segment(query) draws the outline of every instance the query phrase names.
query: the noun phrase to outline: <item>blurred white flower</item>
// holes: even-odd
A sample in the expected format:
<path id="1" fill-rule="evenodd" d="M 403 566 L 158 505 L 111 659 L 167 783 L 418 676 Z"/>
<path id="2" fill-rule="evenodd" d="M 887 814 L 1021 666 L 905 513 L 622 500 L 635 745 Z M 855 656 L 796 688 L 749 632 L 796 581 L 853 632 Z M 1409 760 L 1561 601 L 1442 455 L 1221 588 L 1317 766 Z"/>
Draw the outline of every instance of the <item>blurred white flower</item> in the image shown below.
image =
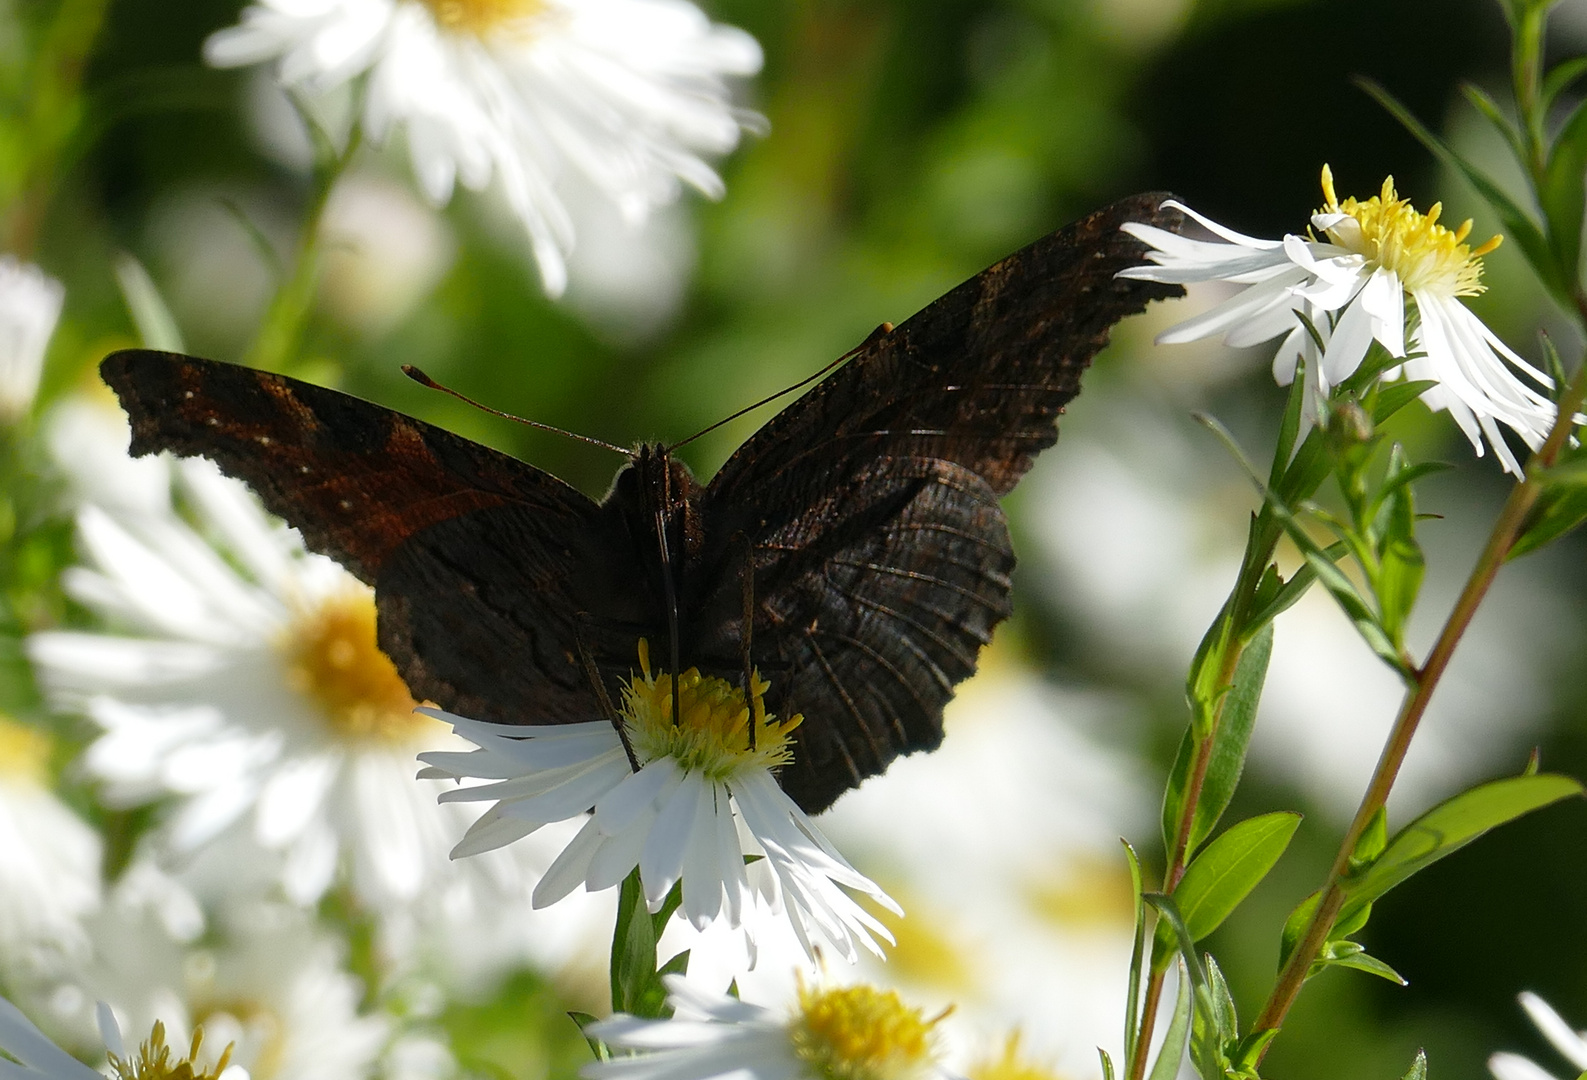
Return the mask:
<path id="1" fill-rule="evenodd" d="M 438 283 L 452 263 L 457 243 L 446 224 L 431 208 L 416 200 L 404 187 L 373 175 L 356 173 L 342 179 L 329 198 L 323 224 L 324 268 L 319 291 L 328 311 L 362 335 L 375 337 L 391 329 Z"/>
<path id="2" fill-rule="evenodd" d="M 16 1061 L 0 1057 L 4 1074 L 12 1080 L 105 1080 L 100 1073 L 77 1060 L 50 1040 L 9 1000 L 0 997 L 0 1050 Z M 106 1049 L 113 1053 L 121 1049 L 120 1033 L 114 1030 L 114 1021 L 108 1021 L 104 1039 Z M 195 1076 L 192 1080 L 213 1080 L 213 1078 Z M 157 1080 L 169 1080 L 164 1075 Z"/>
<path id="3" fill-rule="evenodd" d="M 935 1028 L 942 1016 L 931 1019 L 904 1005 L 896 993 L 867 986 L 813 987 L 800 983 L 794 1008 L 782 1013 L 729 996 L 705 992 L 678 976 L 664 977 L 675 1017 L 651 1021 L 621 1014 L 591 1026 L 588 1033 L 616 1048 L 634 1052 L 585 1065 L 580 1074 L 589 1080 L 713 1080 L 719 1076 L 747 1080 L 918 1080 L 947 1075 L 938 1064 Z"/>
<path id="4" fill-rule="evenodd" d="M 98 835 L 51 793 L 48 770 L 51 743 L 44 734 L 0 715 L 0 980 L 15 985 L 54 975 L 63 964 L 81 960 L 87 945 L 82 919 L 99 905 L 101 845 Z"/>
<path id="5" fill-rule="evenodd" d="M 60 315 L 64 299 L 64 287 L 33 264 L 22 262 L 8 254 L 0 256 L 0 419 L 13 422 L 31 408 L 38 386 L 47 347 Z"/>
<path id="6" fill-rule="evenodd" d="M 121 633 L 51 632 L 31 636 L 26 649 L 56 705 L 85 713 L 105 730 L 82 759 L 109 803 L 125 806 L 174 795 L 174 806 L 158 832 L 166 856 L 190 860 L 218 845 L 240 880 L 271 866 L 289 898 L 304 905 L 318 900 L 343 870 L 357 899 L 376 912 L 393 913 L 461 891 L 485 888 L 492 897 L 526 890 L 525 866 L 506 853 L 459 872 L 445 858 L 469 816 L 461 809 L 434 805 L 440 785 L 414 780 L 416 752 L 457 744 L 439 724 L 413 713 L 414 704 L 389 660 L 375 646 L 373 594 L 333 562 L 305 551 L 296 533 L 266 516 L 246 488 L 199 459 L 171 466 L 199 530 L 173 512 L 118 517 L 93 504 L 78 512 L 79 534 L 88 565 L 68 569 L 62 581 L 70 593 Z"/>
<path id="7" fill-rule="evenodd" d="M 777 785 L 772 772 L 791 758 L 788 735 L 803 717 L 776 720 L 764 711 L 765 682 L 755 680 L 752 704 L 732 683 L 688 669 L 678 681 L 679 723 L 673 723 L 674 690 L 671 675 L 652 676 L 646 642 L 640 641 L 640 672 L 623 689 L 623 738 L 607 720 L 543 727 L 489 724 L 426 708 L 480 748 L 469 753 L 429 752 L 423 776 L 496 780 L 445 793 L 446 802 L 496 801 L 453 852 L 458 858 L 506 846 L 548 824 L 593 813 L 534 890 L 535 906 L 554 904 L 582 884 L 592 893 L 619 885 L 637 866 L 650 909 L 656 911 L 681 879 L 683 915 L 698 929 L 724 916 L 729 926 L 756 933 L 745 912 L 757 902 L 783 910 L 808 953 L 812 927 L 850 961 L 857 959 L 856 943 L 879 952 L 873 935 L 892 940 L 885 929 L 843 890 L 851 889 L 897 910 L 880 888 L 853 869 Z M 764 856 L 746 869 L 744 854 Z"/>
<path id="8" fill-rule="evenodd" d="M 167 933 L 164 907 L 171 898 L 135 891 L 115 897 L 95 929 L 96 957 L 82 977 L 83 990 L 109 1007 L 123 1031 L 145 1031 L 161 1023 L 175 1044 L 186 1044 L 202 1030 L 202 1045 L 194 1064 L 221 1073 L 218 1057 L 230 1047 L 231 1061 L 253 1080 L 357 1080 L 370 1074 L 393 1029 L 391 1019 L 381 1013 L 361 1014 L 362 983 L 341 968 L 341 944 L 318 929 L 311 914 L 282 905 L 255 902 L 229 905 L 199 946 Z"/>
<path id="9" fill-rule="evenodd" d="M 52 478 L 61 511 L 69 515 L 85 504 L 95 504 L 118 515 L 168 515 L 171 510 L 171 470 L 169 457 L 157 455 L 134 459 L 127 454 L 131 431 L 126 416 L 108 388 L 101 383 L 90 392 L 69 395 L 52 406 L 43 421 L 44 439 L 53 468 Z"/>
<path id="10" fill-rule="evenodd" d="M 1396 196 L 1391 176 L 1370 200 L 1337 200 L 1330 170 L 1324 165 L 1322 180 L 1325 204 L 1311 219 L 1323 242 L 1289 234 L 1281 241 L 1260 240 L 1231 231 L 1176 203 L 1225 242 L 1198 241 L 1134 222 L 1122 228 L 1150 245 L 1152 265 L 1126 269 L 1119 276 L 1180 284 L 1217 280 L 1248 286 L 1231 299 L 1159 335 L 1159 342 L 1174 343 L 1220 334 L 1229 346 L 1250 346 L 1285 335 L 1274 361 L 1274 376 L 1285 386 L 1293 379 L 1298 356 L 1306 361 L 1309 415 L 1316 416 L 1330 389 L 1358 369 L 1374 339 L 1403 363 L 1388 374 L 1436 382 L 1421 397 L 1430 408 L 1448 411 L 1481 456 L 1487 441 L 1506 470 L 1519 476 L 1521 467 L 1496 425 L 1507 425 L 1533 450 L 1541 445 L 1554 421 L 1555 405 L 1521 376 L 1547 388 L 1551 380 L 1511 350 L 1460 302 L 1481 292 L 1481 256 L 1498 246 L 1499 236 L 1473 251 L 1465 242 L 1471 221 L 1452 231 L 1439 224 L 1441 203 L 1424 215 Z M 1321 338 L 1322 350 L 1302 322 L 1303 314 Z M 1415 305 L 1408 318 L 1406 297 Z"/>
<path id="11" fill-rule="evenodd" d="M 1587 1032 L 1576 1031 L 1542 998 L 1532 992 L 1524 992 L 1518 996 L 1520 1003 L 1539 1030 L 1549 1042 L 1569 1063 L 1568 1076 L 1574 1076 L 1587 1069 Z M 1489 1070 L 1497 1080 L 1556 1080 L 1555 1075 L 1524 1056 L 1508 1052 L 1497 1052 L 1488 1059 Z"/>
<path id="12" fill-rule="evenodd" d="M 217 32 L 205 45 L 205 59 L 214 66 L 238 66 L 276 59 L 282 84 L 322 94 L 365 75 L 362 125 L 376 141 L 402 126 L 419 185 L 434 202 L 445 203 L 457 182 L 479 191 L 495 177 L 528 233 L 546 291 L 558 296 L 566 285 L 565 257 L 574 246 L 574 228 L 558 189 L 586 185 L 601 191 L 625 218 L 639 222 L 651 209 L 677 199 L 682 181 L 715 198 L 722 194 L 722 182 L 704 158 L 733 150 L 743 126 L 757 119 L 731 108 L 725 77 L 754 75 L 762 63 L 758 44 L 741 30 L 712 24 L 694 4 L 677 0 L 263 0 L 245 9 L 239 25 Z"/>

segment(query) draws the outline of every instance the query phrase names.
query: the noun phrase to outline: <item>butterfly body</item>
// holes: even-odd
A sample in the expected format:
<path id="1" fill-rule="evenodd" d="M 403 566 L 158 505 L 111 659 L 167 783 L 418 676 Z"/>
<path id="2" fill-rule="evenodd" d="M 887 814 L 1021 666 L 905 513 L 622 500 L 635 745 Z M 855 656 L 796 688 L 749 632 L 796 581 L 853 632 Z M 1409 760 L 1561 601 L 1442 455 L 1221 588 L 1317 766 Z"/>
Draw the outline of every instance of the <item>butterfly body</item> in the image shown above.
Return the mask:
<path id="1" fill-rule="evenodd" d="M 1114 321 L 1178 289 L 1114 277 L 1141 259 L 1141 246 L 1117 228 L 1126 220 L 1176 227 L 1159 194 L 1122 201 L 1014 254 L 895 327 L 874 333 L 843 366 L 760 428 L 703 486 L 663 445 L 640 445 L 599 503 L 530 465 L 391 410 L 288 378 L 210 361 L 136 349 L 111 355 L 101 367 L 133 419 L 132 451 L 206 455 L 254 487 L 268 508 L 300 528 L 309 547 L 334 556 L 376 590 L 379 640 L 416 697 L 479 719 L 518 724 L 571 723 L 601 716 L 583 653 L 612 691 L 635 665 L 638 639 L 648 638 L 655 659 L 740 681 L 745 653 L 771 684 L 768 706 L 779 715 L 804 714 L 793 759 L 778 780 L 805 810 L 818 811 L 899 755 L 939 744 L 943 706 L 1011 607 L 1012 544 L 999 502 L 1056 436 L 1056 420 Z"/>

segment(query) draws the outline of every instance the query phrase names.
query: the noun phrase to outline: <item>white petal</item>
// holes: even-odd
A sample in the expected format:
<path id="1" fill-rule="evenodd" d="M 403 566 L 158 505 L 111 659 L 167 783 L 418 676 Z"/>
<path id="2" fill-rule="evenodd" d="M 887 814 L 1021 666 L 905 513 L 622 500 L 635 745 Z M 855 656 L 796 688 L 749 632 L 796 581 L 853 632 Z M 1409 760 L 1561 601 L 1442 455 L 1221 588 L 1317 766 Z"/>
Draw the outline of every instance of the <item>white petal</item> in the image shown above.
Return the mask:
<path id="1" fill-rule="evenodd" d="M 1524 992 L 1518 996 L 1520 1003 L 1539 1030 L 1558 1051 L 1571 1062 L 1577 1070 L 1587 1070 L 1587 1039 L 1570 1027 L 1564 1020 L 1545 1000 L 1531 992 Z"/>

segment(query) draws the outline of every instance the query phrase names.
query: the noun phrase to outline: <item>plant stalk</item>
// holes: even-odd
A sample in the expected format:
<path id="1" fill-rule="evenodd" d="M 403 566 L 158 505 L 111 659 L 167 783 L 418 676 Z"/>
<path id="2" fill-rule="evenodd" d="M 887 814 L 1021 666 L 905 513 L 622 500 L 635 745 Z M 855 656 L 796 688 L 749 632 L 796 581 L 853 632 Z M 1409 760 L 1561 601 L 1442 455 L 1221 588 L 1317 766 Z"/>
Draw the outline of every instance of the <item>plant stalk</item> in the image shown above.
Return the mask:
<path id="1" fill-rule="evenodd" d="M 1581 365 L 1561 399 L 1558 415 L 1546 443 L 1528 461 L 1525 479 L 1512 490 L 1478 560 L 1425 662 L 1415 672 L 1414 683 L 1400 710 L 1363 799 L 1337 853 L 1312 920 L 1282 970 L 1272 992 L 1254 1026 L 1253 1033 L 1280 1029 L 1323 947 L 1346 898 L 1345 882 L 1356 846 L 1374 816 L 1385 805 L 1421 719 L 1457 645 L 1520 533 L 1543 488 L 1541 472 L 1554 464 L 1566 444 L 1587 390 L 1587 365 Z M 1575 297 L 1579 315 L 1587 326 L 1587 295 L 1578 289 Z"/>

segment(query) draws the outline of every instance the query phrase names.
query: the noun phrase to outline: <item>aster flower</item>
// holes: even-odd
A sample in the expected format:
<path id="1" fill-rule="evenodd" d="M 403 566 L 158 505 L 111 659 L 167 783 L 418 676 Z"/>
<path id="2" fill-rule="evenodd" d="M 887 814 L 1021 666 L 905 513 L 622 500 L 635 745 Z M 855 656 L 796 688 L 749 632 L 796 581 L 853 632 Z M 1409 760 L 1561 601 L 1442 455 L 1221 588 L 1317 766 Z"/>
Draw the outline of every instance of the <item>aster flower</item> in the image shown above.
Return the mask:
<path id="1" fill-rule="evenodd" d="M 1287 386 L 1302 358 L 1309 377 L 1308 413 L 1315 418 L 1331 388 L 1357 370 L 1374 340 L 1403 363 L 1387 374 L 1437 383 L 1421 396 L 1430 409 L 1448 411 L 1480 456 L 1490 445 L 1506 470 L 1519 476 L 1521 467 L 1497 426 L 1506 425 L 1534 450 L 1542 444 L 1554 422 L 1555 406 L 1536 386 L 1550 387 L 1550 380 L 1508 347 L 1460 301 L 1481 292 L 1481 257 L 1498 246 L 1499 236 L 1473 250 L 1466 242 L 1471 221 L 1452 231 L 1439 223 L 1441 203 L 1422 214 L 1396 195 L 1391 176 L 1377 195 L 1364 201 L 1337 198 L 1329 168 L 1322 171 L 1324 206 L 1312 216 L 1309 236 L 1288 235 L 1281 241 L 1260 240 L 1232 231 L 1176 203 L 1224 242 L 1194 240 L 1134 222 L 1122 228 L 1148 244 L 1151 264 L 1125 270 L 1119 276 L 1174 283 L 1225 281 L 1246 287 L 1224 303 L 1161 334 L 1159 342 L 1177 343 L 1220 334 L 1230 346 L 1250 346 L 1284 335 L 1273 364 L 1276 379 Z M 1302 315 L 1322 340 L 1314 341 Z"/>
<path id="2" fill-rule="evenodd" d="M 505 855 L 458 875 L 445 856 L 466 825 L 465 812 L 433 803 L 438 786 L 413 781 L 414 753 L 455 743 L 439 724 L 413 713 L 414 703 L 389 660 L 375 646 L 372 592 L 333 562 L 305 551 L 297 534 L 267 516 L 245 488 L 200 459 L 173 463 L 180 493 L 198 528 L 169 508 L 117 515 L 90 503 L 77 516 L 86 563 L 65 572 L 64 587 L 119 632 L 50 632 L 31 636 L 26 647 L 42 684 L 57 707 L 85 714 L 104 730 L 82 759 L 109 803 L 124 806 L 170 797 L 173 803 L 157 834 L 163 856 L 188 861 L 224 848 L 241 879 L 269 866 L 291 900 L 313 904 L 342 872 L 358 898 L 376 912 L 391 913 L 454 887 L 487 888 L 497 897 L 524 887 L 521 861 Z"/>
<path id="3" fill-rule="evenodd" d="M 1566 1075 L 1573 1076 L 1587 1069 L 1587 1032 L 1576 1031 L 1542 998 L 1532 992 L 1524 992 L 1518 996 L 1520 1003 L 1540 1032 L 1569 1063 Z M 1554 1075 L 1527 1057 L 1508 1052 L 1498 1052 L 1488 1059 L 1489 1070 L 1497 1080 L 1555 1080 Z"/>
<path id="4" fill-rule="evenodd" d="M 81 1062 L 53 1043 L 12 1002 L 0 997 L 0 1050 L 14 1058 L 15 1063 L 0 1056 L 0 1074 L 11 1080 L 104 1080 L 102 1074 Z M 195 1034 L 187 1056 L 173 1055 L 166 1043 L 164 1026 L 156 1022 L 149 1038 L 131 1056 L 125 1052 L 120 1031 L 108 1008 L 100 1006 L 99 1024 L 113 1080 L 217 1080 L 228 1064 L 230 1049 L 222 1053 L 217 1067 L 210 1071 L 194 1065 L 202 1044 L 202 1034 Z"/>
<path id="5" fill-rule="evenodd" d="M 497 781 L 445 793 L 447 802 L 495 801 L 453 852 L 454 857 L 473 855 L 510 843 L 550 823 L 594 812 L 534 889 L 535 907 L 555 903 L 580 884 L 594 892 L 618 885 L 637 865 L 648 904 L 655 911 L 681 879 L 683 915 L 699 929 L 721 916 L 733 927 L 743 926 L 747 907 L 759 898 L 773 909 L 783 908 L 807 953 L 812 925 L 847 959 L 856 959 L 855 943 L 880 952 L 873 935 L 891 940 L 885 929 L 843 890 L 852 889 L 896 910 L 884 892 L 845 861 L 804 813 L 779 788 L 772 773 L 791 759 L 789 735 L 803 717 L 778 720 L 765 711 L 767 683 L 754 676 L 750 704 L 740 687 L 690 668 L 677 683 L 681 722 L 673 723 L 673 677 L 650 670 L 647 642 L 639 642 L 640 673 L 624 687 L 621 709 L 624 737 L 604 720 L 539 728 L 489 724 L 433 709 L 421 710 L 446 721 L 480 749 L 466 754 L 434 752 L 419 755 L 429 766 L 420 776 L 487 779 Z M 746 868 L 744 855 L 763 856 Z"/>
<path id="6" fill-rule="evenodd" d="M 0 715 L 0 981 L 17 982 L 51 974 L 61 963 L 80 958 L 87 945 L 81 920 L 100 903 L 101 844 L 96 833 L 51 793 L 47 766 L 52 748 L 45 734 Z"/>
<path id="7" fill-rule="evenodd" d="M 46 350 L 60 314 L 64 299 L 64 287 L 33 264 L 21 262 L 11 255 L 0 255 L 0 418 L 13 422 L 31 408 L 38 385 Z"/>
<path id="8" fill-rule="evenodd" d="M 725 995 L 704 992 L 677 976 L 666 976 L 670 1004 L 678 1011 L 671 1020 L 645 1020 L 621 1014 L 587 1028 L 587 1033 L 613 1047 L 638 1052 L 585 1065 L 580 1074 L 589 1080 L 706 1080 L 730 1076 L 752 1080 L 916 1080 L 946 1075 L 938 1064 L 935 1028 L 947 1013 L 928 1019 L 903 1004 L 896 993 L 862 985 L 816 989 L 800 982 L 795 1006 L 787 1015 Z"/>
<path id="9" fill-rule="evenodd" d="M 321 93 L 364 76 L 363 129 L 378 141 L 402 126 L 418 183 L 434 202 L 445 203 L 457 182 L 479 191 L 497 176 L 509 204 L 528 231 L 546 290 L 558 296 L 566 284 L 565 257 L 574 244 L 573 223 L 558 188 L 582 184 L 604 193 L 624 218 L 638 223 L 651 209 L 677 199 L 682 182 L 720 198 L 723 183 L 704 158 L 732 150 L 742 127 L 759 119 L 731 108 L 724 77 L 753 75 L 762 63 L 758 44 L 743 31 L 713 24 L 686 0 L 261 0 L 245 10 L 238 25 L 215 33 L 205 45 L 205 60 L 223 68 L 277 59 L 279 80 L 287 87 Z"/>

